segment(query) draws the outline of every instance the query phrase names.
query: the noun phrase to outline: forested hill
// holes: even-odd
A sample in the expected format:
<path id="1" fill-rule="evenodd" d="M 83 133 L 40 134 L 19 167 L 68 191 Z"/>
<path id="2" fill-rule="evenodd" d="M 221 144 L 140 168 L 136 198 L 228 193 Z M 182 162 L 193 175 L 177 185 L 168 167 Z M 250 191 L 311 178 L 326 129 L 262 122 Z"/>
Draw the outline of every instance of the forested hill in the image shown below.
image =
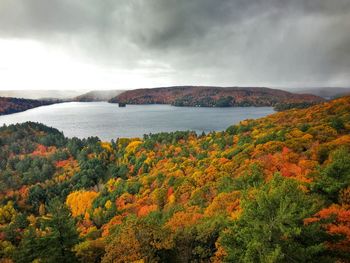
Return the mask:
<path id="1" fill-rule="evenodd" d="M 181 86 L 176 86 L 174 87 L 167 87 L 147 89 L 139 89 L 126 91 L 109 101 L 113 103 L 140 104 L 169 104 L 177 106 L 192 106 L 215 107 L 249 106 L 275 106 L 279 104 L 300 104 L 304 103 L 311 104 L 323 101 L 323 99 L 315 95 L 301 94 L 295 94 L 282 90 L 263 88 L 225 87 L 227 88 L 217 87 Z"/>
<path id="2" fill-rule="evenodd" d="M 48 105 L 59 102 L 56 100 L 40 100 L 24 99 L 5 97 L 0 97 L 0 115 L 2 115 L 14 113 L 24 111 L 33 108 L 45 105 Z"/>
<path id="3" fill-rule="evenodd" d="M 304 109 L 281 112 L 260 119 L 243 121 L 239 124 L 228 127 L 227 131 L 200 135 L 190 132 L 163 133 L 146 136 L 142 139 L 119 139 L 110 143 L 100 141 L 95 137 L 82 140 L 75 138 L 67 139 L 58 130 L 34 123 L 0 127 L 0 258 L 6 262 L 238 262 L 348 262 L 350 255 L 350 96 Z"/>

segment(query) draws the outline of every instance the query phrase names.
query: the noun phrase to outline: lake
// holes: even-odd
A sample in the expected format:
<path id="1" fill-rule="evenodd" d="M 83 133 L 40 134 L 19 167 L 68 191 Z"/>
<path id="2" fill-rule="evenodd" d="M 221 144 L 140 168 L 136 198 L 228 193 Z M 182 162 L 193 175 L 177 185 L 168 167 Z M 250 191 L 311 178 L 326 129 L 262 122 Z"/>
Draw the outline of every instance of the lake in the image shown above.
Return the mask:
<path id="1" fill-rule="evenodd" d="M 168 105 L 128 105 L 124 108 L 120 108 L 117 104 L 112 104 L 105 102 L 71 102 L 39 107 L 22 112 L 9 115 L 0 116 L 0 127 L 4 124 L 9 124 L 20 123 L 28 121 L 39 122 L 63 131 L 66 136 L 84 138 L 91 136 L 97 136 L 103 140 L 107 141 L 121 137 L 140 137 L 144 134 L 152 133 L 190 130 L 195 131 L 198 133 L 224 130 L 229 126 L 245 119 L 250 119 L 262 117 L 270 114 L 274 112 L 273 108 L 269 107 L 247 107 L 225 108 L 183 107 L 176 107 Z"/>

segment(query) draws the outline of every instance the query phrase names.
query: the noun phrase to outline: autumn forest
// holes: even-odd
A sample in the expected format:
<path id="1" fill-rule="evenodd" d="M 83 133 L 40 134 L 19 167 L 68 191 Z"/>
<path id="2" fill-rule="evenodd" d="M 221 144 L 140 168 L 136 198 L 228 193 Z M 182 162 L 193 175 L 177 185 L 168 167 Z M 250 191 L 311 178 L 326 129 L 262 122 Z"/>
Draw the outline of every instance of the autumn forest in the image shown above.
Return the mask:
<path id="1" fill-rule="evenodd" d="M 0 127 L 0 262 L 170 262 L 349 262 L 350 254 L 350 97 L 344 97 L 303 109 L 290 109 L 260 119 L 243 121 L 239 124 L 228 127 L 226 131 L 198 134 L 189 131 L 146 135 L 142 138 L 122 138 L 105 143 L 95 136 L 85 139 L 67 138 L 56 129 L 32 122 Z"/>

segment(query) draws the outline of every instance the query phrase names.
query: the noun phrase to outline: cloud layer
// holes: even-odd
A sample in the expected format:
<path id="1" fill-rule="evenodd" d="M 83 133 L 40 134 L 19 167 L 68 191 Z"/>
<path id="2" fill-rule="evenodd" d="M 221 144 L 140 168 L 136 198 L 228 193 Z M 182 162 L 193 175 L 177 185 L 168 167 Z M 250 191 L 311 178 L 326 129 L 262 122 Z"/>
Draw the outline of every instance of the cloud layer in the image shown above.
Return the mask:
<path id="1" fill-rule="evenodd" d="M 102 1 L 88 0 L 1 0 L 0 5 L 0 39 L 22 41 L 33 40 L 73 58 L 83 64 L 88 64 L 111 75 L 124 75 L 123 81 L 114 83 L 127 85 L 127 77 L 140 79 L 136 84 L 141 86 L 187 84 L 224 85 L 289 86 L 345 86 L 350 84 L 350 16 L 350 0 L 217 0 L 140 0 L 120 1 L 106 0 Z"/>

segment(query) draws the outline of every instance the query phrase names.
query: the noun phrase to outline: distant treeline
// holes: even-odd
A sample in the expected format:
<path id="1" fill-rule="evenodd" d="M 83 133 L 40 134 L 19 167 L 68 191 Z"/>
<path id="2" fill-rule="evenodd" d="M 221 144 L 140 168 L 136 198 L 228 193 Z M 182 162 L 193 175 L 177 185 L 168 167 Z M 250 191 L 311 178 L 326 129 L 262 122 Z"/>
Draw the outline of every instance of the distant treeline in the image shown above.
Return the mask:
<path id="1" fill-rule="evenodd" d="M 312 102 L 304 102 L 300 103 L 280 103 L 275 105 L 274 108 L 275 111 L 283 111 L 293 109 L 302 109 L 307 108 L 313 106 L 318 103 Z"/>
<path id="2" fill-rule="evenodd" d="M 324 101 L 325 100 L 320 97 L 308 94 L 296 94 L 281 90 L 258 87 L 216 87 L 208 86 L 204 87 L 196 86 L 177 86 L 173 87 L 166 87 L 147 89 L 139 89 L 126 91 L 111 99 L 109 102 L 114 103 L 137 104 L 167 104 L 175 106 L 204 107 L 233 107 L 256 106 L 274 106 L 278 104 L 299 104 L 308 103 L 312 104 Z"/>
<path id="3" fill-rule="evenodd" d="M 0 97 L 0 115 L 4 115 L 13 113 L 20 112 L 33 108 L 41 106 L 48 105 L 61 102 L 61 101 L 56 99 L 40 100 L 24 99 L 14 98 L 4 97 Z"/>

